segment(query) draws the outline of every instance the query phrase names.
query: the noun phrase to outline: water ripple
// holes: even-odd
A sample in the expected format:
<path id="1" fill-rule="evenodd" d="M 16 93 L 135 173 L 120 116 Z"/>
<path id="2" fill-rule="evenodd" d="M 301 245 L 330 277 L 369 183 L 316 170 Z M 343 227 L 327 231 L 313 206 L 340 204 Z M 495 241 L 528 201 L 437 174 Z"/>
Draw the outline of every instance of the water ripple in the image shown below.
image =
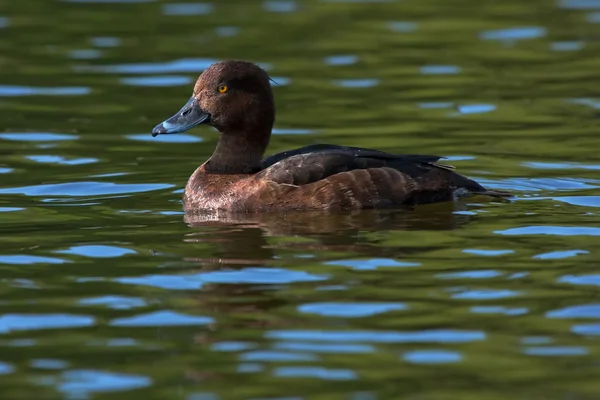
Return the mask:
<path id="1" fill-rule="evenodd" d="M 376 351 L 375 347 L 366 344 L 344 343 L 313 343 L 307 342 L 295 341 L 293 342 L 281 342 L 274 345 L 275 349 L 280 349 L 296 351 L 304 351 L 316 353 L 340 353 L 353 354 L 372 353 Z"/>
<path id="2" fill-rule="evenodd" d="M 462 357 L 461 353 L 453 351 L 438 349 L 431 349 L 427 350 L 417 350 L 405 352 L 402 358 L 406 361 L 415 364 L 442 364 L 455 363 L 461 361 L 463 357 Z"/>
<path id="3" fill-rule="evenodd" d="M 279 351 L 267 350 L 255 350 L 240 355 L 239 358 L 242 361 L 259 361 L 266 362 L 273 361 L 271 362 L 310 361 L 318 361 L 319 357 L 315 355 L 303 353 L 296 353 Z"/>
<path id="4" fill-rule="evenodd" d="M 557 282 L 578 285 L 589 285 L 600 286 L 600 275 L 589 274 L 591 275 L 565 275 L 559 278 Z"/>
<path id="5" fill-rule="evenodd" d="M 324 380 L 353 380 L 358 378 L 357 374 L 353 371 L 348 369 L 335 369 L 320 367 L 309 367 L 288 366 L 284 367 L 274 368 L 273 375 L 279 377 L 309 377 L 318 378 Z"/>
<path id="6" fill-rule="evenodd" d="M 500 230 L 494 231 L 495 234 L 508 235 L 546 235 L 569 236 L 600 236 L 600 228 L 592 227 L 578 227 L 556 226 L 526 226 L 528 227 L 515 228 L 511 228 L 504 230 Z"/>
<path id="7" fill-rule="evenodd" d="M 420 67 L 420 73 L 426 75 L 440 75 L 457 74 L 461 72 L 461 67 L 452 65 L 429 65 Z"/>
<path id="8" fill-rule="evenodd" d="M 42 142 L 53 141 L 61 141 L 74 140 L 78 139 L 78 135 L 64 134 L 51 133 L 41 132 L 10 132 L 8 133 L 0 133 L 0 139 L 10 140 L 15 141 L 38 141 Z"/>
<path id="9" fill-rule="evenodd" d="M 13 331 L 51 329 L 72 328 L 88 327 L 95 325 L 95 318 L 83 315 L 59 314 L 5 314 L 0 317 L 0 333 L 8 333 Z"/>
<path id="10" fill-rule="evenodd" d="M 164 15 L 171 16 L 178 16 L 201 15 L 207 15 L 213 12 L 214 8 L 213 4 L 207 3 L 171 3 L 163 5 L 162 9 Z"/>
<path id="11" fill-rule="evenodd" d="M 550 311 L 546 313 L 546 317 L 551 318 L 589 318 L 600 319 L 600 304 L 587 304 L 585 305 L 579 305 L 567 307 L 561 309 Z"/>
<path id="12" fill-rule="evenodd" d="M 569 9 L 577 9 L 581 10 L 592 9 L 600 9 L 600 0 L 558 0 L 558 6 L 562 8 Z"/>
<path id="13" fill-rule="evenodd" d="M 479 36 L 481 40 L 517 41 L 516 40 L 541 38 L 547 35 L 547 29 L 543 27 L 531 26 L 526 27 L 517 27 L 495 30 L 490 30 L 482 32 Z"/>
<path id="14" fill-rule="evenodd" d="M 12 85 L 0 85 L 0 96 L 10 97 L 17 96 L 75 96 L 86 95 L 92 92 L 89 87 L 36 87 Z"/>
<path id="15" fill-rule="evenodd" d="M 42 185 L 0 189 L 0 193 L 7 194 L 21 194 L 29 196 L 74 196 L 76 197 L 85 196 L 119 194 L 146 192 L 170 188 L 176 186 L 172 184 L 120 184 L 108 182 L 91 182 L 73 182 L 57 184 L 48 184 Z"/>
<path id="16" fill-rule="evenodd" d="M 157 75 L 155 76 L 135 77 L 121 78 L 120 81 L 123 84 L 131 86 L 154 87 L 165 87 L 182 86 L 190 84 L 193 80 L 191 77 L 178 75 Z"/>
<path id="17" fill-rule="evenodd" d="M 103 296 L 91 298 L 85 298 L 78 301 L 79 305 L 90 306 L 94 306 L 101 305 L 107 308 L 112 309 L 119 309 L 126 310 L 138 307 L 142 307 L 147 306 L 147 303 L 142 299 L 134 297 L 119 296 L 111 295 L 113 296 L 106 295 L 108 296 Z"/>
<path id="18" fill-rule="evenodd" d="M 337 55 L 333 56 L 330 56 L 325 58 L 324 62 L 328 65 L 336 66 L 345 65 L 350 65 L 354 64 L 358 62 L 358 56 L 354 55 Z"/>
<path id="19" fill-rule="evenodd" d="M 454 330 L 432 330 L 408 332 L 388 331 L 328 331 L 306 330 L 276 330 L 266 332 L 265 337 L 272 339 L 294 340 L 301 341 L 321 341 L 344 342 L 349 341 L 383 343 L 419 343 L 423 342 L 440 343 L 462 343 L 485 340 L 486 336 L 484 332 L 480 331 Z"/>
<path id="20" fill-rule="evenodd" d="M 206 325 L 215 322 L 212 317 L 188 315 L 170 311 L 157 311 L 155 312 L 114 319 L 108 324 L 112 326 L 129 327 L 144 327 L 167 326 Z"/>
<path id="21" fill-rule="evenodd" d="M 62 373 L 60 378 L 61 382 L 57 386 L 61 392 L 69 394 L 69 398 L 89 398 L 88 394 L 95 393 L 121 391 L 143 388 L 151 385 L 152 381 L 149 377 L 138 375 L 92 370 L 70 370 Z"/>
<path id="22" fill-rule="evenodd" d="M 199 73 L 203 71 L 216 61 L 215 59 L 195 58 L 186 58 L 160 63 L 145 63 L 125 64 L 107 65 L 85 66 L 74 66 L 75 72 L 90 72 L 113 73 L 138 74 L 157 74 L 180 73 L 192 72 Z"/>
<path id="23" fill-rule="evenodd" d="M 108 258 L 121 257 L 128 254 L 136 254 L 136 251 L 129 249 L 115 246 L 101 245 L 80 245 L 76 246 L 73 246 L 66 250 L 59 250 L 55 253 L 76 255 L 81 256 L 93 258 Z"/>
<path id="24" fill-rule="evenodd" d="M 54 155 L 31 155 L 25 157 L 28 159 L 40 163 L 47 163 L 65 165 L 80 165 L 94 163 L 100 161 L 95 158 L 80 158 L 66 159 L 65 157 Z"/>
<path id="25" fill-rule="evenodd" d="M 529 347 L 524 349 L 523 353 L 527 355 L 538 356 L 572 356 L 587 355 L 589 352 L 587 348 L 580 346 L 546 346 L 544 347 Z"/>
<path id="26" fill-rule="evenodd" d="M 378 314 L 384 313 L 389 311 L 404 310 L 408 308 L 405 304 L 399 303 L 311 303 L 298 306 L 298 311 L 311 314 L 317 314 L 322 316 L 354 318 L 361 317 L 372 316 Z"/>
<path id="27" fill-rule="evenodd" d="M 308 282 L 325 280 L 329 277 L 326 275 L 314 275 L 305 272 L 271 268 L 244 268 L 244 269 L 233 271 L 215 271 L 203 273 L 187 275 L 151 275 L 139 277 L 126 277 L 116 278 L 115 281 L 120 283 L 155 287 L 174 290 L 184 290 L 197 289 L 206 283 L 247 284 L 284 284 L 298 282 Z"/>
<path id="28" fill-rule="evenodd" d="M 121 39 L 117 37 L 93 37 L 92 39 L 91 37 L 91 42 L 94 46 L 106 48 L 117 47 L 121 44 Z"/>
<path id="29" fill-rule="evenodd" d="M 374 258 L 370 259 L 364 259 L 350 260 L 352 259 L 336 260 L 326 262 L 327 265 L 331 265 L 349 267 L 355 270 L 375 270 L 381 267 L 416 267 L 421 265 L 420 263 L 410 262 L 405 262 L 397 261 L 392 259 L 380 258 Z"/>
<path id="30" fill-rule="evenodd" d="M 332 81 L 335 85 L 347 88 L 366 88 L 373 87 L 379 85 L 380 81 L 379 79 L 344 79 L 340 80 L 334 80 Z"/>
<path id="31" fill-rule="evenodd" d="M 559 259 L 570 258 L 582 254 L 587 254 L 590 252 L 583 250 L 567 250 L 565 251 L 556 251 L 545 253 L 539 254 L 532 257 L 532 258 L 537 259 Z"/>
<path id="32" fill-rule="evenodd" d="M 70 262 L 70 261 L 52 257 L 47 257 L 28 255 L 0 255 L 0 263 L 15 265 L 41 264 L 61 264 Z"/>

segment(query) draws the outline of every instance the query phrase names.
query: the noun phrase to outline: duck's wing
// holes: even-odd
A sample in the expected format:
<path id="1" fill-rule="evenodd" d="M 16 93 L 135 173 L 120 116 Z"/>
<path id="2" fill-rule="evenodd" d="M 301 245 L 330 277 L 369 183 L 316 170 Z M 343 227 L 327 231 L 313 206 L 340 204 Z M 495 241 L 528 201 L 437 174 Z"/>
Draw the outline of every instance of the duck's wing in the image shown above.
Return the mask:
<path id="1" fill-rule="evenodd" d="M 330 145 L 314 145 L 276 154 L 263 160 L 263 170 L 257 174 L 257 178 L 281 184 L 300 186 L 307 185 L 306 189 L 313 190 L 318 187 L 320 192 L 331 190 L 333 196 L 335 191 L 340 193 L 351 192 L 355 194 L 360 192 L 364 198 L 361 202 L 374 200 L 389 201 L 394 204 L 403 203 L 426 203 L 449 200 L 458 195 L 477 193 L 499 197 L 508 197 L 506 192 L 489 191 L 475 181 L 453 172 L 454 167 L 438 162 L 442 157 L 431 155 L 396 155 L 370 149 Z"/>

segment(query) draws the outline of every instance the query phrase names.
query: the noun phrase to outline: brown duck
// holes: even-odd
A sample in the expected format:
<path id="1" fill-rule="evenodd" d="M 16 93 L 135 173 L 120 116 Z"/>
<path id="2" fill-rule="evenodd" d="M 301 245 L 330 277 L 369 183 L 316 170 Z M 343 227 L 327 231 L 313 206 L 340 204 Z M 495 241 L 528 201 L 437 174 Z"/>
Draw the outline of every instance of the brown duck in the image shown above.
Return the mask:
<path id="1" fill-rule="evenodd" d="M 454 172 L 454 167 L 438 162 L 441 157 L 430 155 L 397 155 L 371 149 L 323 144 L 312 145 L 262 158 L 268 145 L 275 118 L 275 107 L 268 74 L 257 65 L 243 61 L 222 61 L 212 65 L 201 74 L 194 87 L 193 95 L 179 112 L 153 129 L 152 135 L 180 133 L 200 124 L 210 124 L 220 132 L 218 143 L 211 157 L 192 174 L 186 185 L 183 200 L 185 211 L 224 210 L 238 212 L 257 212 L 281 210 L 340 210 L 396 207 L 447 201 L 470 195 L 477 194 L 501 198 L 511 196 L 506 192 L 488 190 L 476 182 Z"/>

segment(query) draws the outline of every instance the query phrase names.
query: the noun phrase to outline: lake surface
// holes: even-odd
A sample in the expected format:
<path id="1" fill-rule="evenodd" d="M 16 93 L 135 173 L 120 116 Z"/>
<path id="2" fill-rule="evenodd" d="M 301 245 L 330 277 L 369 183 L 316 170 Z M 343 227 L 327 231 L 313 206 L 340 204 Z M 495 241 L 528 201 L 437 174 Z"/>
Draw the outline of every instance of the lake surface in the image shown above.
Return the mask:
<path id="1" fill-rule="evenodd" d="M 462 1 L 433 0 L 375 1 L 253 1 L 175 2 L 144 0 L 0 0 L 0 399 L 350 399 L 594 399 L 600 392 L 600 61 L 600 0 Z M 444 155 L 463 173 L 492 188 L 514 191 L 516 200 L 502 203 L 476 198 L 460 203 L 421 207 L 414 211 L 367 212 L 328 216 L 312 214 L 262 215 L 227 221 L 184 220 L 180 198 L 187 178 L 211 153 L 218 137 L 210 127 L 199 127 L 185 134 L 151 138 L 152 127 L 179 109 L 189 97 L 196 76 L 216 59 L 249 59 L 266 67 L 275 81 L 278 115 L 269 153 L 320 142 L 373 147 L 392 152 Z"/>

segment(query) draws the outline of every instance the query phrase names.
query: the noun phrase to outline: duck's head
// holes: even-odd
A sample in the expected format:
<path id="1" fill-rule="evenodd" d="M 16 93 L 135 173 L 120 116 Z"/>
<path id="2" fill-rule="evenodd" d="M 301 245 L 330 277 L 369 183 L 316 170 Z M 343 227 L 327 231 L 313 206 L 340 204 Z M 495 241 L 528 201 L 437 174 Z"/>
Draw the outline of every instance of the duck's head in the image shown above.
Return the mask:
<path id="1" fill-rule="evenodd" d="M 194 87 L 193 95 L 188 101 L 175 115 L 154 127 L 152 135 L 177 133 L 186 131 L 199 124 L 210 124 L 219 130 L 223 135 L 241 135 L 260 136 L 267 135 L 267 141 L 274 122 L 275 108 L 268 75 L 263 69 L 253 63 L 242 61 L 222 61 L 212 65 L 201 74 Z"/>

